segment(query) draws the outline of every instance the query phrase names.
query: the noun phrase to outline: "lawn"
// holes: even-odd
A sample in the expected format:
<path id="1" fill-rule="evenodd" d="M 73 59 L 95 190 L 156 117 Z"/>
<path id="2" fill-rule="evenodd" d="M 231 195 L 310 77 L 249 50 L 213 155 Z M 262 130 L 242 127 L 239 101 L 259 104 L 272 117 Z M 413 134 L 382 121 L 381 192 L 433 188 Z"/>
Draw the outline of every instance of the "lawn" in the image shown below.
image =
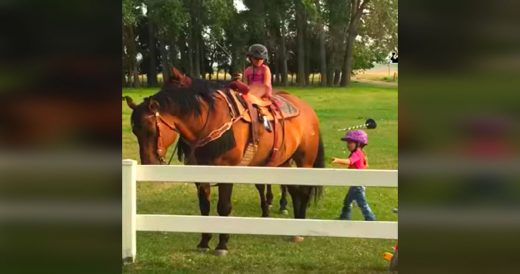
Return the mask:
<path id="1" fill-rule="evenodd" d="M 125 273 L 279 273 L 323 272 L 364 273 L 386 273 L 387 264 L 382 258 L 382 253 L 391 249 L 395 242 L 390 240 L 321 237 L 306 237 L 304 242 L 296 244 L 289 241 L 287 236 L 274 236 L 232 235 L 228 245 L 230 252 L 227 257 L 218 257 L 197 252 L 195 247 L 199 240 L 200 234 L 180 233 L 137 232 L 137 263 L 123 266 Z M 303 88 L 290 87 L 285 90 L 300 97 L 314 107 L 320 119 L 322 135 L 324 140 L 327 167 L 331 157 L 346 156 L 345 147 L 339 140 L 342 134 L 337 129 L 363 123 L 368 118 L 374 118 L 378 123 L 377 129 L 369 130 L 369 145 L 365 148 L 369 161 L 369 168 L 378 169 L 397 169 L 397 88 L 358 83 L 348 88 L 321 88 L 317 87 Z M 138 214 L 170 214 L 199 215 L 195 186 L 191 183 L 181 184 L 153 183 L 141 182 L 137 188 Z M 378 220 L 394 221 L 398 218 L 390 210 L 397 206 L 397 188 L 367 188 L 367 198 Z M 324 197 L 317 206 L 312 206 L 308 211 L 307 218 L 320 219 L 334 219 L 338 217 L 347 187 L 326 187 Z M 258 193 L 254 187 L 249 185 L 235 185 L 233 192 L 233 216 L 260 216 Z M 123 102 L 123 158 L 139 159 L 137 141 L 130 128 L 130 109 Z M 125 89 L 122 94 L 131 96 L 139 103 L 142 98 L 154 93 L 157 89 Z M 216 193 L 215 189 L 212 194 L 212 206 L 211 215 L 216 215 Z M 362 216 L 357 208 L 353 209 L 353 219 L 361 220 Z M 277 213 L 275 205 L 270 216 L 282 218 L 287 217 Z M 219 238 L 215 234 L 209 245 L 214 248 Z M 279 199 L 279 188 L 274 186 L 275 199 Z"/>

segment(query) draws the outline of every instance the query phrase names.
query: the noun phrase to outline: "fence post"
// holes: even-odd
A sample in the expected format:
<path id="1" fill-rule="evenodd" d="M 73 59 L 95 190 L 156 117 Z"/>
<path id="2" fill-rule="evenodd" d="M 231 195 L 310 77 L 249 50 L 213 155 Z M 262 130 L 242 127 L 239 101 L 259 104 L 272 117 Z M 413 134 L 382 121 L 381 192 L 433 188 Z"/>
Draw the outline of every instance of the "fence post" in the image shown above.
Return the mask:
<path id="1" fill-rule="evenodd" d="M 122 257 L 124 261 L 134 262 L 136 255 L 136 182 L 137 162 L 134 160 L 124 159 L 122 165 Z"/>

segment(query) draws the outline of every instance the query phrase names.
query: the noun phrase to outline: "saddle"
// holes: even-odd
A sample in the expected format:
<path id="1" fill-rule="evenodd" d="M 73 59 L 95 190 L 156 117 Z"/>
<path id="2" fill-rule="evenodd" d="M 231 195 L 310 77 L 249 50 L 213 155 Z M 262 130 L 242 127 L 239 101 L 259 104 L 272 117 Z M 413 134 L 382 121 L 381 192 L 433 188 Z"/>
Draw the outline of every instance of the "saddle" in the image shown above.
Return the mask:
<path id="1" fill-rule="evenodd" d="M 238 108 L 238 113 L 246 112 L 246 115 L 243 115 L 242 119 L 249 123 L 256 122 L 258 117 L 252 117 L 251 114 L 250 107 L 255 107 L 258 113 L 262 114 L 270 121 L 290 119 L 299 115 L 300 113 L 299 109 L 292 103 L 279 94 L 275 94 L 269 101 L 258 97 L 251 94 L 243 95 L 233 90 L 231 93 L 235 104 Z"/>
<path id="2" fill-rule="evenodd" d="M 244 94 L 229 88 L 229 96 L 232 102 L 228 102 L 234 110 L 240 116 L 242 120 L 251 124 L 251 143 L 246 150 L 250 155 L 252 150 L 256 150 L 259 134 L 272 134 L 273 142 L 273 147 L 271 152 L 271 156 L 265 165 L 268 166 L 274 163 L 278 152 L 283 145 L 285 134 L 285 120 L 298 116 L 300 113 L 299 109 L 291 102 L 282 96 L 280 92 L 271 97 L 271 100 L 265 100 L 251 94 L 244 95 Z M 261 133 L 263 126 L 263 120 L 264 118 L 271 122 L 272 127 L 272 131 L 265 130 Z"/>

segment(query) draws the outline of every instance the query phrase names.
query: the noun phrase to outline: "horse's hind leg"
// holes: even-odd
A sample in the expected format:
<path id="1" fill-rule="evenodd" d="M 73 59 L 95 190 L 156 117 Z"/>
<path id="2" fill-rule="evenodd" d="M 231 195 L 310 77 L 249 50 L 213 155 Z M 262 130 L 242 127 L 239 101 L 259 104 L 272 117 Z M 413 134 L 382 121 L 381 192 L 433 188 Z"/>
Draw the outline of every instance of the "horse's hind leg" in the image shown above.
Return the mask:
<path id="1" fill-rule="evenodd" d="M 307 168 L 320 166 L 314 162 L 319 162 L 322 164 L 323 159 L 322 155 L 317 155 L 322 152 L 323 148 L 321 142 L 318 146 L 318 150 L 314 153 L 307 149 L 307 151 L 301 150 L 295 153 L 294 161 L 297 167 L 302 167 Z M 316 187 L 303 185 L 301 186 L 293 186 L 299 191 L 293 191 L 298 197 L 299 201 L 298 208 L 294 207 L 295 218 L 299 218 L 306 219 L 306 212 L 313 190 Z M 292 197 L 294 201 L 295 195 L 291 193 Z M 318 141 L 319 139 L 315 140 Z"/>
<path id="2" fill-rule="evenodd" d="M 219 184 L 219 195 L 217 211 L 220 216 L 228 216 L 231 212 L 232 208 L 231 201 L 231 197 L 233 185 L 231 184 Z M 228 251 L 227 244 L 229 238 L 229 234 L 219 234 L 219 242 L 217 246 L 215 251 L 217 256 L 221 256 L 226 255 Z"/>
<path id="3" fill-rule="evenodd" d="M 266 200 L 268 208 L 271 208 L 272 207 L 273 195 L 272 189 L 272 185 L 268 184 L 270 185 L 267 185 Z"/>
<path id="4" fill-rule="evenodd" d="M 262 216 L 260 217 L 268 217 L 269 215 L 269 209 L 265 193 L 265 184 L 257 184 L 255 185 L 259 193 L 260 200 L 260 204 L 262 211 Z"/>
<path id="5" fill-rule="evenodd" d="M 287 185 L 281 185 L 281 196 L 279 201 L 280 209 L 280 213 L 284 215 L 288 215 L 287 204 L 288 204 L 287 199 L 287 192 L 288 190 Z M 280 166 L 283 167 L 290 167 L 291 165 L 291 161 L 293 160 L 288 160 L 287 162 Z"/>
<path id="6" fill-rule="evenodd" d="M 294 218 L 299 219 L 306 219 L 306 212 L 310 199 L 313 188 L 312 186 L 305 186 L 303 185 L 299 186 L 293 185 L 288 186 L 288 190 L 291 195 L 293 202 Z M 314 160 L 317 156 L 300 152 L 295 154 L 296 157 L 293 158 L 295 162 L 297 167 L 314 167 Z M 300 242 L 304 240 L 304 237 L 300 236 L 293 236 L 293 242 Z"/>
<path id="7" fill-rule="evenodd" d="M 199 206 L 201 215 L 205 216 L 209 216 L 210 210 L 210 195 L 211 191 L 210 184 L 204 183 L 196 183 L 199 202 Z M 212 236 L 210 233 L 202 233 L 200 242 L 197 246 L 198 249 L 202 251 L 209 251 L 209 242 Z"/>
<path id="8" fill-rule="evenodd" d="M 280 206 L 280 213 L 286 215 L 288 214 L 287 205 L 287 186 L 285 185 L 281 185 L 281 197 L 279 202 Z"/>

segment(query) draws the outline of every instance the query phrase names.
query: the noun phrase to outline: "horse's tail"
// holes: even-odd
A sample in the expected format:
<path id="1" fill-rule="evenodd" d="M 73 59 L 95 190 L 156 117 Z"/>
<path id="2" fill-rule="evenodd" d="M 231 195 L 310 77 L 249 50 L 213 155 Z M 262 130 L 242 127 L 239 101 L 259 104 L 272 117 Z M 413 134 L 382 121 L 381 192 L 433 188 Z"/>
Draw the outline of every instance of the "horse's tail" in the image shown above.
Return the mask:
<path id="1" fill-rule="evenodd" d="M 321 132 L 319 135 L 319 139 L 318 150 L 316 158 L 313 165 L 314 168 L 324 168 L 325 166 L 324 147 L 322 139 Z M 312 200 L 313 198 L 315 205 L 317 202 L 321 197 L 323 193 L 323 186 L 312 186 L 310 196 Z"/>

